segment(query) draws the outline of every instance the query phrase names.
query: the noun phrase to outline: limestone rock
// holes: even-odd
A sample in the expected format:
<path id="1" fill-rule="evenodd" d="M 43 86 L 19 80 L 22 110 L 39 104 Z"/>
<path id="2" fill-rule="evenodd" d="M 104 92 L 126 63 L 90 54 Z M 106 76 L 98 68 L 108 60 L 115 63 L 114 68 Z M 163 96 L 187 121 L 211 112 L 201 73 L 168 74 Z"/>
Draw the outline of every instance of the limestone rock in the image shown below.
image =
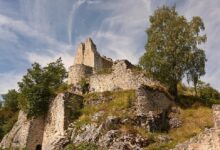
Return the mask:
<path id="1" fill-rule="evenodd" d="M 92 122 L 93 121 L 98 121 L 99 118 L 103 116 L 105 112 L 104 111 L 100 111 L 96 113 L 91 117 Z"/>
<path id="2" fill-rule="evenodd" d="M 94 124 L 89 124 L 82 127 L 81 126 L 80 133 L 77 133 L 76 130 L 73 130 L 72 140 L 74 144 L 79 144 L 85 142 L 92 142 L 96 143 L 97 142 L 99 137 L 101 133 L 102 128 L 103 130 L 103 126 L 102 124 L 100 125 L 93 123 Z"/>

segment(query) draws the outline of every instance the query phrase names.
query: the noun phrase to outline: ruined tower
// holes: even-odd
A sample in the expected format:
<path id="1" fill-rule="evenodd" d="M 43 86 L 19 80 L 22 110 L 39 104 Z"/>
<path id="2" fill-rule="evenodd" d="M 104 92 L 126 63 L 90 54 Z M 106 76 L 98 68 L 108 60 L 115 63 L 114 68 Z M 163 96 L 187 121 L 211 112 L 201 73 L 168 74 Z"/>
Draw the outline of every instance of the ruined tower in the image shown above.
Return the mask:
<path id="1" fill-rule="evenodd" d="M 114 62 L 110 59 L 105 57 L 102 57 L 99 53 L 96 48 L 96 46 L 93 42 L 91 38 L 87 38 L 85 42 L 80 44 L 77 49 L 75 54 L 74 65 L 69 68 L 69 72 L 68 83 L 71 84 L 77 84 L 82 78 L 87 77 L 93 74 L 94 73 L 106 68 L 111 68 L 113 63 Z"/>

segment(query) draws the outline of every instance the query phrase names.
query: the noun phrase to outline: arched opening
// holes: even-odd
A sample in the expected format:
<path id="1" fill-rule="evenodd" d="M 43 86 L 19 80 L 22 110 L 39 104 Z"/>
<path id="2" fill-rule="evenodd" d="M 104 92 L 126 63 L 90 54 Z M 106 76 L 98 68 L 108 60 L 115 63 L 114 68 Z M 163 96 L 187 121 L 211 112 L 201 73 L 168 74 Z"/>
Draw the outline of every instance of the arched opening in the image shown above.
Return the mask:
<path id="1" fill-rule="evenodd" d="M 36 150 L 42 150 L 42 144 L 41 146 L 40 144 L 36 146 Z"/>

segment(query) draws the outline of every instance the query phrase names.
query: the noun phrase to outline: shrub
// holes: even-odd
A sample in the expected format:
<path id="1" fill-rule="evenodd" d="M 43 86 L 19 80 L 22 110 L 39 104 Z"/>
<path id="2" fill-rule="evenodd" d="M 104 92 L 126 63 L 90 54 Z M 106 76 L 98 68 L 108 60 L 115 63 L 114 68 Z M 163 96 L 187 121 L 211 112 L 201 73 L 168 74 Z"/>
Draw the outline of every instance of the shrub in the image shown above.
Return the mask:
<path id="1" fill-rule="evenodd" d="M 4 107 L 8 107 L 10 109 L 15 112 L 18 110 L 18 101 L 19 93 L 14 89 L 10 90 L 9 90 L 7 94 L 2 95 L 4 103 Z"/>
<path id="2" fill-rule="evenodd" d="M 65 105 L 66 109 L 65 107 L 65 112 L 69 119 L 69 120 L 74 121 L 72 120 L 78 119 L 78 118 L 81 114 L 81 110 L 83 107 L 83 98 L 81 96 L 73 95 L 69 98 L 71 99 L 67 102 L 69 103 Z"/>
<path id="3" fill-rule="evenodd" d="M 84 94 L 88 92 L 89 92 L 89 84 L 85 78 L 82 78 L 78 83 L 82 92 L 82 94 Z"/>

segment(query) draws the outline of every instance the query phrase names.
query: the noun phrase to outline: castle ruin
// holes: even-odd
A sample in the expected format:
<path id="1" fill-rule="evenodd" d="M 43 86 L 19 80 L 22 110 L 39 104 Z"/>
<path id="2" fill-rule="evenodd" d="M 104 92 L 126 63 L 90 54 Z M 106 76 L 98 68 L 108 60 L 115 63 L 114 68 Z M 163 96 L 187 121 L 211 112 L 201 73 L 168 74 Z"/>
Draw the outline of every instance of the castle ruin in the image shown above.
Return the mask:
<path id="1" fill-rule="evenodd" d="M 135 66 L 131 64 L 128 60 L 120 60 L 112 61 L 112 59 L 100 56 L 96 48 L 96 46 L 89 37 L 85 42 L 80 44 L 76 51 L 74 63 L 69 69 L 68 82 L 69 85 L 73 85 L 73 87 L 77 86 L 80 81 L 84 78 L 86 78 L 88 82 L 90 88 L 89 89 L 90 92 L 94 92 L 113 91 L 117 89 L 121 89 L 125 90 L 132 89 L 138 89 L 142 85 L 155 86 L 159 86 L 163 88 L 158 81 L 155 81 L 145 76 L 144 73 L 138 72 L 140 73 L 135 73 Z M 106 73 L 99 73 L 104 70 L 111 70 Z"/>
<path id="2" fill-rule="evenodd" d="M 84 43 L 80 43 L 80 44 L 77 49 L 75 54 L 74 65 L 69 68 L 69 72 L 68 83 L 71 84 L 77 84 L 81 79 L 89 76 L 96 72 L 97 72 L 103 69 L 110 68 L 112 67 L 113 63 L 112 59 L 104 57 L 101 56 L 98 52 L 96 48 L 96 46 L 93 42 L 91 38 L 88 38 Z"/>

